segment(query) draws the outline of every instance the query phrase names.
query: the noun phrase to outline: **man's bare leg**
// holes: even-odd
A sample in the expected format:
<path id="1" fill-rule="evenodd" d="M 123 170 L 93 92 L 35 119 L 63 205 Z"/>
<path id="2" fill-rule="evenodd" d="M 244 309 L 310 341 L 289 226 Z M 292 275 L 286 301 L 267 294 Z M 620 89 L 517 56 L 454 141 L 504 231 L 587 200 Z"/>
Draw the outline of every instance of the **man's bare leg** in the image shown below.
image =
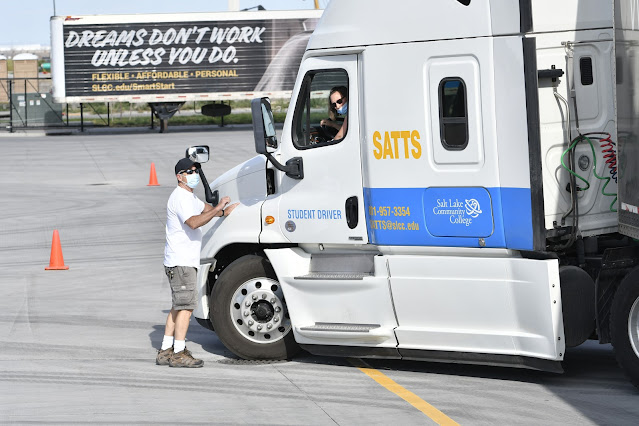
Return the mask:
<path id="1" fill-rule="evenodd" d="M 174 323 L 174 354 L 168 363 L 172 367 L 203 367 L 203 361 L 200 359 L 193 358 L 190 352 L 186 351 L 185 342 L 186 334 L 189 326 L 190 318 L 192 314 L 192 310 L 181 310 L 176 312 L 175 316 L 173 317 Z"/>
<path id="2" fill-rule="evenodd" d="M 171 309 L 172 310 L 168 313 L 166 322 L 164 335 L 167 336 L 174 336 L 175 328 L 175 324 L 176 316 L 178 311 Z"/>
<path id="3" fill-rule="evenodd" d="M 167 316 L 165 327 L 165 336 L 174 336 L 174 341 L 184 341 L 187 333 L 190 321 L 190 318 L 192 314 L 192 310 L 177 310 L 172 309 Z"/>
<path id="4" fill-rule="evenodd" d="M 161 347 L 156 358 L 156 364 L 161 365 L 165 365 L 169 364 L 169 359 L 172 353 L 174 353 L 174 337 L 176 324 L 175 324 L 178 311 L 171 310 L 167 316 L 164 335 Z"/>
<path id="5" fill-rule="evenodd" d="M 170 312 L 176 312 L 174 319 L 174 338 L 181 341 L 185 340 L 189 325 L 192 312 L 192 310 L 187 310 L 173 311 Z"/>

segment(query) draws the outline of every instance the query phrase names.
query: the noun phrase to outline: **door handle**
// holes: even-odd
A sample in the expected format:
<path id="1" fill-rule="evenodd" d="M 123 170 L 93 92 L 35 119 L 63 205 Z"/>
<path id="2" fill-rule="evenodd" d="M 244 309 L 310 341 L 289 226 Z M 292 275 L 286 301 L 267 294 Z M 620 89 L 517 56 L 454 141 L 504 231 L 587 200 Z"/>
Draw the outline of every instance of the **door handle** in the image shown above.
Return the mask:
<path id="1" fill-rule="evenodd" d="M 347 223 L 350 229 L 353 229 L 357 227 L 359 218 L 358 211 L 358 200 L 357 196 L 352 196 L 347 199 L 345 203 L 345 211 Z"/>

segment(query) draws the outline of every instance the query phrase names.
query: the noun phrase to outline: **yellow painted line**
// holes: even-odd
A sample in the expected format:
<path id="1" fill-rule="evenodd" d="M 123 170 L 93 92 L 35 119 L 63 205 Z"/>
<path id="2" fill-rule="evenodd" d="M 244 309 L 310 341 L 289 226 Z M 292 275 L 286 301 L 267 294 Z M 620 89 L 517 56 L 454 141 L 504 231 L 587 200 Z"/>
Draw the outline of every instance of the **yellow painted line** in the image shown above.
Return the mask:
<path id="1" fill-rule="evenodd" d="M 412 392 L 401 386 L 378 370 L 368 367 L 362 367 L 363 362 L 358 359 L 349 359 L 350 363 L 379 384 L 391 392 L 397 395 L 416 408 L 435 422 L 440 425 L 455 425 L 459 426 L 459 424 L 447 416 L 442 412 Z"/>

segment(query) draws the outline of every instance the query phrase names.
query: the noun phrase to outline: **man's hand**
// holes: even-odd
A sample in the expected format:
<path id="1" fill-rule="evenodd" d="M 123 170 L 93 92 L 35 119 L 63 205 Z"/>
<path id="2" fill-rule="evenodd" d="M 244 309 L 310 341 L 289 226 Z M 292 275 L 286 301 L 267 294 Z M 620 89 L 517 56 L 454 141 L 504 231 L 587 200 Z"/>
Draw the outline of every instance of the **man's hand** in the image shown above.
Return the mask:
<path id="1" fill-rule="evenodd" d="M 224 216 L 227 216 L 241 203 L 237 202 L 227 207 L 223 210 L 224 212 Z"/>
<path id="2" fill-rule="evenodd" d="M 215 208 L 216 209 L 220 209 L 218 210 L 223 211 L 223 215 L 221 216 L 227 216 L 241 203 L 237 202 L 227 207 L 231 200 L 230 197 L 226 196 L 224 197 L 223 197 Z"/>
<path id="3" fill-rule="evenodd" d="M 226 205 L 230 203 L 231 200 L 229 196 L 224 196 L 215 207 L 215 208 L 219 210 L 223 210 L 226 206 Z"/>
<path id="4" fill-rule="evenodd" d="M 228 215 L 236 208 L 239 202 L 235 203 L 232 205 L 228 206 L 231 200 L 229 196 L 224 196 L 215 207 L 205 203 L 203 212 L 201 214 L 191 217 L 184 222 L 193 229 L 198 228 L 206 224 L 215 217 L 220 217 Z"/>

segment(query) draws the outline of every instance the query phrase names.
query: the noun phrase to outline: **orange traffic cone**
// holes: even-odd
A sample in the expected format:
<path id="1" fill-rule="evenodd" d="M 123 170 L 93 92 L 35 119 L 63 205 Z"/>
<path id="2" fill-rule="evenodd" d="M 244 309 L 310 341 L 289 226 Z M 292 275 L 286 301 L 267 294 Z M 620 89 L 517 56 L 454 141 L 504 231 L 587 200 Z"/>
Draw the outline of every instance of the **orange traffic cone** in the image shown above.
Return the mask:
<path id="1" fill-rule="evenodd" d="M 70 268 L 64 265 L 63 257 L 59 235 L 58 230 L 54 230 L 51 251 L 50 259 L 50 263 L 48 267 L 45 267 L 45 270 L 67 270 Z"/>
<path id="2" fill-rule="evenodd" d="M 146 186 L 160 186 L 157 179 L 155 167 L 154 163 L 151 163 L 150 175 L 149 184 Z"/>

